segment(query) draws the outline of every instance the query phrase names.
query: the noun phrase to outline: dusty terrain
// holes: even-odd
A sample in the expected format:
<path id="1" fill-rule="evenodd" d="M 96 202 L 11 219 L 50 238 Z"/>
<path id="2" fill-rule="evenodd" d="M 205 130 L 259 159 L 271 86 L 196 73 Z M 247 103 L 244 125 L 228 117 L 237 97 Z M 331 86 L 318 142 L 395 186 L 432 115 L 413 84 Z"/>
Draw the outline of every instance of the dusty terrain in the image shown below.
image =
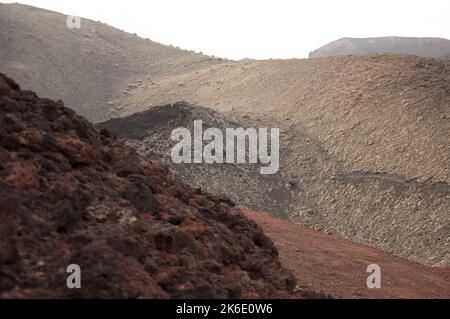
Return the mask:
<path id="1" fill-rule="evenodd" d="M 403 257 L 430 265 L 448 266 L 450 262 L 450 186 L 450 146 L 448 142 L 450 138 L 450 66 L 449 62 L 411 56 L 381 55 L 375 56 L 336 57 L 305 60 L 232 62 L 162 80 L 151 85 L 144 82 L 116 102 L 121 116 L 181 100 L 213 109 L 230 119 L 251 127 L 279 127 L 281 131 L 281 171 L 274 177 L 282 181 L 282 193 L 288 197 L 265 210 L 287 217 L 296 222 L 362 243 L 377 247 Z M 263 195 L 256 189 L 245 202 L 237 201 L 255 209 L 260 209 L 259 200 Z M 208 188 L 208 182 L 223 184 L 222 179 L 216 179 L 205 171 L 203 187 Z M 163 143 L 167 143 L 169 135 L 161 135 Z M 237 175 L 228 174 L 232 185 Z M 232 189 L 229 194 L 239 192 Z M 251 186 L 245 190 L 253 191 Z"/>
<path id="2" fill-rule="evenodd" d="M 316 290 L 340 298 L 450 298 L 450 268 L 432 268 L 404 260 L 379 250 L 359 245 L 347 240 L 332 236 L 281 220 L 264 213 L 245 210 L 246 216 L 257 222 L 274 242 L 279 252 L 282 263 L 294 273 L 299 283 L 297 290 Z M 378 264 L 381 268 L 381 289 L 368 289 L 366 285 L 367 276 L 366 269 L 369 264 Z"/>
<path id="3" fill-rule="evenodd" d="M 342 38 L 327 44 L 317 49 L 310 53 L 310 58 L 344 55 L 365 54 L 387 53 L 406 54 L 428 57 L 438 58 L 446 54 L 450 53 L 450 40 L 439 38 L 423 38 L 401 37 L 380 37 L 376 38 Z"/>
<path id="4" fill-rule="evenodd" d="M 144 157 L 169 164 L 167 153 L 170 148 L 169 132 L 177 126 L 190 127 L 194 119 L 202 118 L 211 126 L 278 127 L 281 131 L 281 169 L 278 175 L 261 177 L 252 166 L 232 165 L 191 165 L 172 167 L 177 176 L 195 187 L 212 192 L 218 199 L 214 203 L 234 201 L 238 204 L 273 214 L 321 231 L 380 249 L 422 264 L 449 267 L 450 261 L 450 61 L 404 55 L 341 56 L 303 60 L 226 61 L 161 45 L 84 18 L 82 29 L 67 29 L 65 15 L 25 6 L 0 4 L 0 65 L 24 86 L 53 99 L 63 98 L 68 106 L 95 122 L 122 117 L 106 124 Z M 441 57 L 448 42 L 434 39 L 406 45 L 415 53 Z M 115 200 L 103 204 L 108 210 L 116 207 Z M 24 257 L 24 270 L 30 270 L 29 261 L 33 258 Z M 33 283 L 37 280 L 34 275 L 20 282 Z M 413 288 L 402 292 L 407 296 L 417 293 Z M 414 266 L 405 266 L 407 271 L 422 271 Z M 12 139 L 5 142 L 16 146 L 17 142 Z M 401 291 L 393 291 L 389 296 L 399 295 Z M 78 250 L 71 246 L 69 255 Z M 64 122 L 62 128 L 73 126 Z M 49 278 L 44 271 L 44 282 Z"/>
<path id="5" fill-rule="evenodd" d="M 100 131 L 60 102 L 40 98 L 31 91 L 22 91 L 15 82 L 0 73 L 0 298 L 56 297 L 75 298 L 264 298 L 289 297 L 296 283 L 294 277 L 280 265 L 276 249 L 270 239 L 264 235 L 261 228 L 228 203 L 193 189 L 173 178 L 168 169 L 156 163 L 146 161 L 136 154 L 135 150 L 120 143 L 105 130 Z M 66 266 L 74 263 L 80 265 L 82 273 L 82 289 L 67 289 L 66 284 Z"/>
<path id="6" fill-rule="evenodd" d="M 144 82 L 118 101 L 122 110 L 121 115 L 131 114 L 155 106 L 184 101 L 234 115 L 244 116 L 277 125 L 285 131 L 286 139 L 294 151 L 304 143 L 298 135 L 298 130 L 315 141 L 347 170 L 389 173 L 423 181 L 450 182 L 450 172 L 447 165 L 450 161 L 448 138 L 450 134 L 450 108 L 450 62 L 408 56 L 382 55 L 376 56 L 336 57 L 304 60 L 286 60 L 227 63 L 150 83 Z"/>
<path id="7" fill-rule="evenodd" d="M 288 211 L 289 207 L 294 201 L 296 194 L 290 191 L 289 181 L 277 175 L 261 175 L 259 170 L 260 164 L 208 164 L 204 163 L 196 164 L 174 164 L 171 158 L 171 150 L 176 142 L 170 139 L 172 130 L 181 127 L 187 127 L 192 133 L 194 120 L 202 120 L 204 130 L 211 127 L 220 128 L 225 135 L 225 128 L 231 128 L 253 126 L 244 118 L 237 118 L 226 116 L 207 108 L 194 106 L 181 102 L 171 105 L 164 105 L 124 118 L 120 118 L 97 124 L 101 128 L 105 128 L 115 133 L 129 145 L 135 148 L 141 155 L 150 160 L 156 160 L 168 165 L 180 178 L 193 187 L 200 187 L 218 196 L 229 199 L 247 207 L 285 217 L 283 213 Z"/>
<path id="8" fill-rule="evenodd" d="M 129 89 L 127 85 L 131 82 L 142 80 L 155 80 L 198 69 L 221 62 L 221 60 L 157 43 L 114 28 L 100 22 L 82 19 L 81 29 L 69 29 L 66 23 L 67 15 L 19 4 L 0 4 L 0 63 L 2 70 L 14 78 L 25 88 L 36 91 L 39 95 L 54 99 L 61 99 L 81 114 L 94 121 L 107 118 L 110 113 L 108 102 L 122 93 L 127 93 Z"/>

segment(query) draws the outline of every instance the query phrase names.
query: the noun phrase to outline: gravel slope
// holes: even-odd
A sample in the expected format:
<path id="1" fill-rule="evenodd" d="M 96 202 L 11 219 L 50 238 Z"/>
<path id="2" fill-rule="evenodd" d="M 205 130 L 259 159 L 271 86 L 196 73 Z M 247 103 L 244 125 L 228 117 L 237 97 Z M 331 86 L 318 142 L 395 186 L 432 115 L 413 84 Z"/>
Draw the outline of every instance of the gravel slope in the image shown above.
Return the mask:
<path id="1" fill-rule="evenodd" d="M 450 265 L 450 164 L 450 66 L 449 62 L 411 56 L 379 55 L 371 56 L 336 57 L 305 60 L 263 61 L 228 63 L 151 83 L 144 82 L 116 101 L 122 116 L 153 107 L 182 100 L 209 108 L 258 127 L 279 127 L 281 131 L 281 170 L 277 177 L 294 182 L 294 187 L 286 186 L 286 193 L 295 200 L 288 200 L 287 208 L 282 214 L 299 223 L 388 251 L 400 256 L 431 265 Z M 261 193 L 256 191 L 250 198 L 259 198 Z"/>

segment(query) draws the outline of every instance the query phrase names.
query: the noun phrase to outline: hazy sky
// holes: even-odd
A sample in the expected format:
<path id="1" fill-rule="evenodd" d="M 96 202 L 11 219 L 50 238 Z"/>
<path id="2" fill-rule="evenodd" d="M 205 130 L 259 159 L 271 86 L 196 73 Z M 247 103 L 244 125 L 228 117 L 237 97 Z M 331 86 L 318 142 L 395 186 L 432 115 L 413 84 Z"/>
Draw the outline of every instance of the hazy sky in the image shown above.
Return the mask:
<path id="1" fill-rule="evenodd" d="M 222 57 L 235 59 L 246 58 L 278 58 L 307 57 L 309 52 L 333 40 L 344 37 L 407 36 L 425 36 L 450 38 L 450 0 L 380 0 L 374 1 L 360 0 L 205 0 L 21 0 L 22 3 L 104 22 L 110 25 L 155 41 Z M 1 2 L 17 2 L 1 0 Z"/>

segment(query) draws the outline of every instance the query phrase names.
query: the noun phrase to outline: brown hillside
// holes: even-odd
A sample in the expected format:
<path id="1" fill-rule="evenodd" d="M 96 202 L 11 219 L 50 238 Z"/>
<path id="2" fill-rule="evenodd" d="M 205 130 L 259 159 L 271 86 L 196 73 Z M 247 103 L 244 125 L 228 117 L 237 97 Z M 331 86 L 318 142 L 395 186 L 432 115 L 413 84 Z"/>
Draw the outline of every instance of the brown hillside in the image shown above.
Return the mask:
<path id="1" fill-rule="evenodd" d="M 450 177 L 450 121 L 450 62 L 409 56 L 381 55 L 373 56 L 335 57 L 304 60 L 262 61 L 227 63 L 151 83 L 143 82 L 115 103 L 121 107 L 120 112 L 125 115 L 144 110 L 152 106 L 167 104 L 182 100 L 198 105 L 207 106 L 232 118 L 248 118 L 250 125 L 281 128 L 281 169 L 279 177 L 288 181 L 295 179 L 297 186 L 290 190 L 296 193 L 285 214 L 295 221 L 389 251 L 401 256 L 432 265 L 450 265 L 449 243 Z M 258 198 L 262 193 L 255 193 L 252 198 Z"/>
<path id="2" fill-rule="evenodd" d="M 19 4 L 0 4 L 0 64 L 5 72 L 21 83 L 23 87 L 36 91 L 39 95 L 55 99 L 63 99 L 65 103 L 93 121 L 108 118 L 110 112 L 108 102 L 126 90 L 128 83 L 139 80 L 155 80 L 198 69 L 221 62 L 203 55 L 174 48 L 132 35 L 99 22 L 82 19 L 81 29 L 69 29 L 66 24 L 67 16 L 62 14 Z"/>

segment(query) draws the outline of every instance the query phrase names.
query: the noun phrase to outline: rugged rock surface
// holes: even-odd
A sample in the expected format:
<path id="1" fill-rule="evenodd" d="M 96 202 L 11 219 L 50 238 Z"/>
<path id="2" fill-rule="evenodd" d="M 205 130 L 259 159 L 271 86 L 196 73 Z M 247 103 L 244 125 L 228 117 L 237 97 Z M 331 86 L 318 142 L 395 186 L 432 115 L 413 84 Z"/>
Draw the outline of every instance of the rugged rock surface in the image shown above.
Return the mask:
<path id="1" fill-rule="evenodd" d="M 0 76 L 0 297 L 101 297 L 136 298 L 140 297 L 163 298 L 214 298 L 287 297 L 296 284 L 293 276 L 280 265 L 276 249 L 270 239 L 264 235 L 261 228 L 228 203 L 189 187 L 173 178 L 167 168 L 143 159 L 131 148 L 119 142 L 105 130 L 98 131 L 86 120 L 67 108 L 62 103 L 40 98 L 31 91 L 21 91 L 18 85 L 3 75 Z M 79 264 L 81 268 L 82 288 L 70 290 L 66 286 L 66 267 L 70 264 Z"/>
<path id="2" fill-rule="evenodd" d="M 450 51 L 450 40 L 439 38 L 424 38 L 402 37 L 379 37 L 377 38 L 343 38 L 329 43 L 310 53 L 309 57 L 312 58 L 345 55 L 387 53 L 404 54 L 408 54 L 426 57 L 438 58 Z"/>

